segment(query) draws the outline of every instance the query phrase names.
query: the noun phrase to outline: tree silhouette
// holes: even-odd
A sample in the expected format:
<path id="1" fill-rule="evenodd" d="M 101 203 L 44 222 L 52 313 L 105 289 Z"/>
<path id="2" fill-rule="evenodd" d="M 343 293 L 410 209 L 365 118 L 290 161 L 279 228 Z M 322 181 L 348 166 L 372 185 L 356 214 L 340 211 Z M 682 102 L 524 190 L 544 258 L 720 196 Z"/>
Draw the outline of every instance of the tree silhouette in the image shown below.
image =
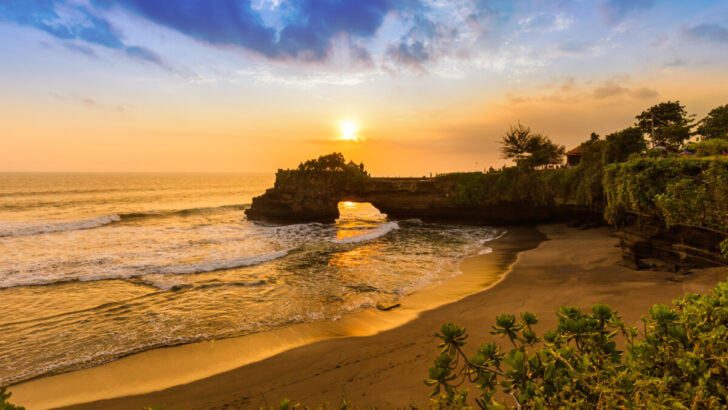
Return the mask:
<path id="1" fill-rule="evenodd" d="M 698 123 L 697 133 L 708 139 L 713 139 L 717 138 L 728 139 L 728 104 L 714 108 L 709 114 Z"/>
<path id="2" fill-rule="evenodd" d="M 648 135 L 653 146 L 660 146 L 668 149 L 675 150 L 679 149 L 684 141 L 690 137 L 691 133 L 691 129 L 694 125 L 694 121 L 693 116 L 689 115 L 685 109 L 685 106 L 681 105 L 679 101 L 668 101 L 656 105 L 644 111 L 636 117 L 636 126 L 640 128 L 644 134 Z"/>
<path id="3" fill-rule="evenodd" d="M 560 164 L 565 151 L 565 147 L 554 144 L 549 138 L 539 133 L 532 132 L 530 128 L 519 123 L 515 126 L 511 126 L 510 128 L 501 139 L 501 152 L 504 158 L 513 159 L 519 167 L 533 168 L 551 164 Z"/>

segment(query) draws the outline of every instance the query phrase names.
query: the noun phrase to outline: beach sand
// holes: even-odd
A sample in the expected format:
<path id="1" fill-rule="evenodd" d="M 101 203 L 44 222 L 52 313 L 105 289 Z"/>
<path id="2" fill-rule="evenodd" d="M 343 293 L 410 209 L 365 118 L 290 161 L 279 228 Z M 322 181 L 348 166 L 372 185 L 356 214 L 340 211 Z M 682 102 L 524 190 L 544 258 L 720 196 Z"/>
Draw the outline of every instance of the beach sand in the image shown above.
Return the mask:
<path id="1" fill-rule="evenodd" d="M 470 334 L 470 349 L 482 341 L 495 340 L 488 332 L 497 314 L 529 311 L 539 315 L 538 330 L 555 325 L 554 313 L 562 304 L 588 308 L 595 303 L 606 303 L 616 308 L 628 324 L 637 325 L 649 306 L 655 303 L 665 303 L 686 292 L 704 292 L 725 278 L 728 270 L 724 268 L 697 270 L 688 275 L 649 271 L 635 271 L 620 265 L 621 255 L 617 240 L 609 228 L 581 230 L 560 225 L 539 226 L 540 234 L 531 228 L 512 228 L 505 237 L 491 243 L 493 253 L 463 260 L 461 267 L 464 273 L 447 282 L 404 298 L 401 308 L 386 312 L 368 310 L 337 322 L 300 325 L 278 331 L 226 340 L 150 351 L 95 368 L 31 381 L 12 387 L 13 401 L 33 409 L 87 402 L 71 407 L 89 409 L 140 409 L 147 406 L 162 406 L 166 409 L 191 408 L 254 408 L 276 405 L 283 397 L 314 407 L 326 403 L 336 405 L 345 397 L 357 407 L 393 408 L 427 404 L 429 388 L 422 383 L 437 352 L 434 334 L 443 323 L 453 322 L 466 327 Z"/>

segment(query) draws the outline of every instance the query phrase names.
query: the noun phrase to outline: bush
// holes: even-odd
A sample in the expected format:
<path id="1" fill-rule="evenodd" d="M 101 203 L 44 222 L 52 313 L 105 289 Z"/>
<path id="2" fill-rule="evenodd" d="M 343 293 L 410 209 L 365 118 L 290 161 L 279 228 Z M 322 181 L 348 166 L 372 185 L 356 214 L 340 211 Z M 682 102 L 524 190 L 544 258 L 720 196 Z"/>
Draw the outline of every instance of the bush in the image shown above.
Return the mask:
<path id="1" fill-rule="evenodd" d="M 285 190 L 289 188 L 294 191 L 303 186 L 309 186 L 319 188 L 342 190 L 355 190 L 365 183 L 369 176 L 362 163 L 358 165 L 351 162 L 347 163 L 341 153 L 328 154 L 315 159 L 309 160 L 299 164 L 298 168 L 293 170 L 285 170 L 279 169 L 276 175 L 275 188 Z"/>
<path id="2" fill-rule="evenodd" d="M 455 178 L 455 190 L 452 200 L 456 205 L 467 206 L 484 206 L 508 203 L 516 203 L 534 206 L 550 206 L 557 202 L 563 202 L 568 192 L 568 176 L 571 170 L 561 169 L 536 171 L 522 167 L 510 167 L 497 172 L 485 173 L 463 173 L 447 175 L 447 178 Z"/>
<path id="3" fill-rule="evenodd" d="M 8 402 L 9 397 L 13 394 L 6 392 L 6 388 L 0 386 L 0 410 L 25 410 L 25 408 L 21 406 L 14 405 Z"/>
<path id="4" fill-rule="evenodd" d="M 719 138 L 728 139 L 728 104 L 717 107 L 710 111 L 708 115 L 698 123 L 697 133 L 704 136 L 706 138 Z"/>
<path id="5" fill-rule="evenodd" d="M 728 161 L 687 158 L 667 157 L 669 158 L 637 158 L 621 164 L 607 166 L 604 181 L 604 187 L 606 199 L 605 218 L 612 224 L 619 224 L 620 217 L 626 212 L 644 214 L 661 217 L 668 225 L 681 224 L 699 226 L 724 231 L 728 230 Z"/>
<path id="6" fill-rule="evenodd" d="M 728 283 L 723 281 L 708 296 L 688 295 L 674 301 L 672 306 L 654 305 L 643 319 L 644 327 L 641 339 L 637 340 L 638 330 L 625 326 L 617 312 L 605 305 L 595 305 L 588 313 L 572 307 L 562 307 L 557 314 L 557 327 L 538 336 L 532 327 L 539 322 L 535 315 L 523 312 L 518 320 L 514 315 L 499 315 L 491 333 L 506 339 L 511 347 L 506 351 L 494 343 L 483 343 L 471 356 L 464 352 L 468 334 L 465 329 L 452 324 L 445 324 L 438 333 L 440 353 L 429 370 L 429 376 L 425 383 L 433 387 L 432 396 L 437 408 L 467 408 L 468 391 L 458 387 L 469 381 L 476 389 L 475 403 L 482 409 L 499 409 L 508 406 L 531 408 L 725 408 L 728 403 Z M 626 345 L 626 354 L 617 348 L 617 335 L 622 337 Z"/>
<path id="7" fill-rule="evenodd" d="M 636 127 L 632 127 L 607 135 L 605 141 L 606 145 L 603 151 L 603 162 L 607 164 L 626 161 L 632 154 L 643 152 L 647 148 L 641 128 Z"/>
<path id="8" fill-rule="evenodd" d="M 602 182 L 603 168 L 599 159 L 595 162 L 583 161 L 580 165 L 570 168 L 549 169 L 536 171 L 520 167 L 507 168 L 500 171 L 485 173 L 463 173 L 447 175 L 447 178 L 455 178 L 455 190 L 452 200 L 456 206 L 484 206 L 508 203 L 516 203 L 534 206 L 551 206 L 557 204 L 578 205 L 600 210 L 603 205 Z"/>
<path id="9" fill-rule="evenodd" d="M 728 155 L 728 139 L 707 139 L 696 143 L 692 143 L 688 145 L 687 149 L 695 152 L 696 156 L 707 156 Z"/>

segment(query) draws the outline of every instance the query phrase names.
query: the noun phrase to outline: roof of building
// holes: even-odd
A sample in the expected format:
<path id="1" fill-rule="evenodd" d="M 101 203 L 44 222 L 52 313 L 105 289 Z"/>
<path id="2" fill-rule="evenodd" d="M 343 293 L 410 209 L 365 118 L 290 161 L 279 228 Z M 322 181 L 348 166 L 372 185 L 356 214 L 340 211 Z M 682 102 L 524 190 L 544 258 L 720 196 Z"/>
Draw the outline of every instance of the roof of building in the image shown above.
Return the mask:
<path id="1" fill-rule="evenodd" d="M 567 152 L 566 153 L 567 156 L 572 155 L 582 155 L 583 153 L 583 148 L 581 145 L 574 148 Z"/>

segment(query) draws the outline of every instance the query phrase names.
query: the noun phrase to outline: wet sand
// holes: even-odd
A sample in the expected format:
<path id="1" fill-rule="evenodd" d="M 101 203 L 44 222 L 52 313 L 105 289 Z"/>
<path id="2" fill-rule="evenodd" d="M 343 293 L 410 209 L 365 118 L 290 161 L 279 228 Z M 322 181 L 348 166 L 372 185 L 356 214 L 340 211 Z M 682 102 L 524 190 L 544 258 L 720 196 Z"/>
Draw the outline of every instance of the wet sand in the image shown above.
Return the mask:
<path id="1" fill-rule="evenodd" d="M 117 409 L 138 409 L 147 406 L 162 406 L 166 409 L 189 408 L 255 408 L 275 405 L 284 397 L 309 405 L 336 404 L 345 396 L 357 407 L 393 408 L 427 404 L 429 389 L 422 383 L 436 354 L 436 341 L 432 334 L 444 323 L 453 322 L 468 327 L 472 347 L 481 341 L 494 340 L 489 331 L 496 315 L 501 313 L 531 311 L 541 319 L 538 329 L 554 326 L 554 312 L 561 305 L 588 307 L 597 302 L 610 304 L 618 310 L 628 324 L 636 325 L 649 306 L 655 303 L 665 303 L 684 293 L 705 291 L 726 278 L 726 268 L 697 270 L 689 276 L 663 272 L 635 271 L 619 265 L 621 254 L 610 228 L 580 230 L 560 225 L 539 226 L 548 239 L 528 228 L 511 229 L 508 235 L 492 243 L 493 253 L 465 260 L 462 265 L 463 274 L 443 284 L 417 293 L 404 299 L 401 308 L 390 312 L 366 311 L 339 322 L 304 325 L 253 336 L 145 352 L 96 368 L 32 381 L 13 387 L 13 399 L 31 409 L 89 402 L 72 408 Z M 90 401 L 113 396 L 124 396 L 100 401 Z"/>

